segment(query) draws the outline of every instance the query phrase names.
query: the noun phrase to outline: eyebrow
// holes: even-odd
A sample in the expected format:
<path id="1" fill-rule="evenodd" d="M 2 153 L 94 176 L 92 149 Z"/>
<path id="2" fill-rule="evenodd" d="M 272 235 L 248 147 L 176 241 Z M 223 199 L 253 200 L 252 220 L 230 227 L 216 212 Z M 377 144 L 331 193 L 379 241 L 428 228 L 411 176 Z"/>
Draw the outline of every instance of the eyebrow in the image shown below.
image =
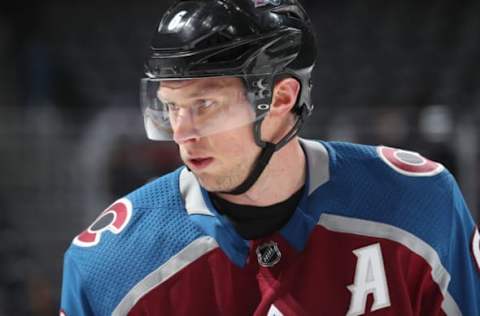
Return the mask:
<path id="1" fill-rule="evenodd" d="M 200 90 L 189 94 L 187 97 L 192 98 L 201 96 L 205 94 L 211 93 L 211 92 L 225 87 L 225 85 L 217 84 L 210 84 Z"/>
<path id="2" fill-rule="evenodd" d="M 203 95 L 211 93 L 216 90 L 222 88 L 223 88 L 227 85 L 216 83 L 210 83 L 206 85 L 202 89 L 198 90 L 187 95 L 186 98 L 197 98 L 203 96 Z M 175 104 L 175 102 L 170 102 L 165 99 L 161 98 L 159 99 L 163 101 L 162 102 L 168 103 Z M 171 89 L 170 87 L 166 87 L 166 88 Z"/>

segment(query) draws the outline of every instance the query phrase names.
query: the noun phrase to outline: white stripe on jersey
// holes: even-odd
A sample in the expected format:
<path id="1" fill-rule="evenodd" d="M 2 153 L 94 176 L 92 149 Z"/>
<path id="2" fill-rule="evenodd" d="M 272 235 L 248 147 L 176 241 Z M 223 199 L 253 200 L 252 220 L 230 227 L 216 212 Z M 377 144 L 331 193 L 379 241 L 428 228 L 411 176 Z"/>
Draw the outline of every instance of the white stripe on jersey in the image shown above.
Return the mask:
<path id="1" fill-rule="evenodd" d="M 218 246 L 217 242 L 210 236 L 204 236 L 193 241 L 178 253 L 148 275 L 133 287 L 120 302 L 114 310 L 111 316 L 120 316 L 127 315 L 130 310 L 136 305 L 139 300 L 153 289 L 167 280 L 178 272 L 183 269 L 206 253 L 217 248 Z"/>
<path id="2" fill-rule="evenodd" d="M 463 315 L 462 314 L 457 304 L 448 291 L 448 285 L 450 281 L 450 275 L 443 265 L 436 251 L 428 244 L 414 235 L 406 231 L 394 226 L 377 222 L 323 213 L 320 217 L 318 224 L 324 227 L 328 230 L 337 232 L 354 234 L 391 240 L 401 244 L 424 259 L 430 266 L 432 270 L 432 278 L 438 285 L 444 298 L 442 305 L 443 311 L 449 316 Z"/>

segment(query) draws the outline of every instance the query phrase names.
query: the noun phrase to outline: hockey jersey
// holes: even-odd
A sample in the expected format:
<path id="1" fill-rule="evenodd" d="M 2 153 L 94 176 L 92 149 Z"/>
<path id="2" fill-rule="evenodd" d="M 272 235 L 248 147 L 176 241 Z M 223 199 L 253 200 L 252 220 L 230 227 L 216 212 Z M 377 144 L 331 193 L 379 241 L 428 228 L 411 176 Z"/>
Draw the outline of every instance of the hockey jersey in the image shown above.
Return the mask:
<path id="1" fill-rule="evenodd" d="M 454 179 L 441 164 L 429 160 L 416 153 L 382 146 L 377 147 L 335 142 L 320 142 L 300 139 L 307 158 L 307 174 L 303 196 L 288 223 L 278 232 L 257 240 L 244 240 L 225 217 L 219 214 L 193 174 L 183 167 L 144 186 L 109 206 L 88 229 L 76 237 L 65 255 L 60 315 L 78 316 L 91 315 L 313 315 L 480 315 L 480 236 Z"/>

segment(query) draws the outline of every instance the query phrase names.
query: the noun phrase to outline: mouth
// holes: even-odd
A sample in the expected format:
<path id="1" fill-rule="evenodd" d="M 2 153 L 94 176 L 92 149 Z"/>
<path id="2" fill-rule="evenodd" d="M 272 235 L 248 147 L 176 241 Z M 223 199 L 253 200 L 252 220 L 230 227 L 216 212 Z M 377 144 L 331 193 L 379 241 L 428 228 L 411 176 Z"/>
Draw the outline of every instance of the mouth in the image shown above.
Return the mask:
<path id="1" fill-rule="evenodd" d="M 205 168 L 213 162 L 213 158 L 211 157 L 207 157 L 205 158 L 198 158 L 188 159 L 189 164 L 190 168 L 196 170 L 200 170 Z"/>

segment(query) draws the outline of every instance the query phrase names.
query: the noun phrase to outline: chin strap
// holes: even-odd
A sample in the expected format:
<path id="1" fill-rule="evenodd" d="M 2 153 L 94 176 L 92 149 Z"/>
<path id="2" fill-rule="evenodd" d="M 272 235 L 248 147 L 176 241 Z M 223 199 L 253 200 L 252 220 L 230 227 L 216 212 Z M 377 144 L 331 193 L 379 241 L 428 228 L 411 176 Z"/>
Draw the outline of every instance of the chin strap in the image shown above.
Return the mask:
<path id="1" fill-rule="evenodd" d="M 270 160 L 272 156 L 276 150 L 276 144 L 265 142 L 265 145 L 262 150 L 254 165 L 254 167 L 247 178 L 238 186 L 234 189 L 230 191 L 226 192 L 221 192 L 229 194 L 236 195 L 242 194 L 249 190 L 253 185 L 264 170 Z"/>
<path id="2" fill-rule="evenodd" d="M 239 195 L 244 193 L 248 191 L 255 183 L 265 169 L 274 153 L 280 149 L 288 143 L 298 132 L 304 120 L 304 116 L 300 116 L 297 120 L 293 128 L 276 144 L 264 141 L 260 141 L 259 133 L 260 129 L 261 122 L 255 125 L 254 132 L 256 136 L 257 144 L 261 143 L 262 150 L 259 156 L 256 161 L 252 170 L 246 179 L 238 186 L 230 191 L 225 191 L 220 193 L 235 195 Z"/>
<path id="3" fill-rule="evenodd" d="M 262 150 L 260 154 L 255 162 L 251 171 L 245 180 L 235 188 L 230 191 L 224 191 L 220 193 L 239 195 L 245 193 L 254 185 L 265 169 L 274 153 L 287 144 L 299 131 L 304 121 L 310 114 L 313 107 L 302 104 L 302 106 L 295 106 L 292 111 L 297 117 L 295 124 L 289 132 L 276 144 L 268 142 L 262 140 L 261 135 L 261 127 L 264 117 L 270 110 L 270 104 L 272 100 L 272 89 L 274 81 L 287 77 L 291 77 L 287 73 L 273 78 L 266 78 L 263 76 L 253 79 L 249 82 L 245 82 L 247 87 L 252 87 L 255 89 L 254 94 L 249 96 L 250 102 L 254 105 L 255 113 L 257 119 L 253 125 L 253 133 L 255 142 Z"/>

